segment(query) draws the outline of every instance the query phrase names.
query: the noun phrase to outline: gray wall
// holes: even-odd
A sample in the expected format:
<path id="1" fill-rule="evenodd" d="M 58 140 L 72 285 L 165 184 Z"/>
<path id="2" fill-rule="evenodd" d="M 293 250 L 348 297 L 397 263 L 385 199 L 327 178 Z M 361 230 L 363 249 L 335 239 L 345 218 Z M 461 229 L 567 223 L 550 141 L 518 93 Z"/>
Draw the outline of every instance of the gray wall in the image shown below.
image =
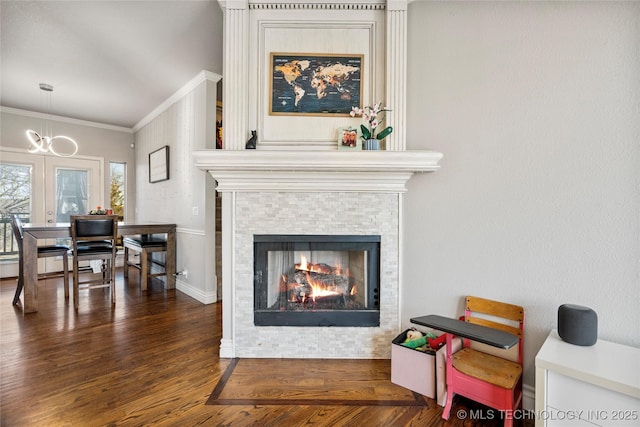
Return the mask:
<path id="1" fill-rule="evenodd" d="M 409 5 L 408 86 L 408 149 L 434 149 L 445 153 L 440 172 L 412 177 L 405 200 L 404 261 L 402 307 L 403 325 L 409 325 L 409 317 L 431 313 L 447 315 L 461 314 L 464 295 L 473 294 L 525 306 L 527 311 L 525 385 L 534 386 L 534 358 L 550 329 L 556 328 L 557 307 L 565 302 L 591 306 L 599 315 L 599 338 L 640 347 L 640 312 L 637 308 L 640 295 L 640 2 L 482 2 L 414 2 Z"/>
<path id="2" fill-rule="evenodd" d="M 216 86 L 216 81 L 204 80 L 192 89 L 171 102 L 148 123 L 135 132 L 137 175 L 137 204 L 136 217 L 138 221 L 169 222 L 177 224 L 177 272 L 186 270 L 189 274 L 177 276 L 176 286 L 179 290 L 204 303 L 211 303 L 217 301 L 215 262 L 215 206 L 210 205 L 215 193 L 211 176 L 196 168 L 192 156 L 194 150 L 215 148 Z M 148 154 L 164 146 L 169 146 L 170 160 L 169 180 L 149 184 Z"/>
<path id="3" fill-rule="evenodd" d="M 109 202 L 110 185 L 109 162 L 122 162 L 127 164 L 126 212 L 127 220 L 133 220 L 135 209 L 136 178 L 135 151 L 131 146 L 135 140 L 131 129 L 63 118 L 50 120 L 56 135 L 60 134 L 69 136 L 75 139 L 79 147 L 77 156 L 103 157 L 104 161 L 104 189 L 105 203 Z M 27 150 L 31 147 L 25 135 L 27 129 L 40 129 L 44 120 L 39 117 L 34 117 L 28 112 L 20 112 L 20 110 L 5 109 L 1 112 L 0 141 L 0 146 Z"/>

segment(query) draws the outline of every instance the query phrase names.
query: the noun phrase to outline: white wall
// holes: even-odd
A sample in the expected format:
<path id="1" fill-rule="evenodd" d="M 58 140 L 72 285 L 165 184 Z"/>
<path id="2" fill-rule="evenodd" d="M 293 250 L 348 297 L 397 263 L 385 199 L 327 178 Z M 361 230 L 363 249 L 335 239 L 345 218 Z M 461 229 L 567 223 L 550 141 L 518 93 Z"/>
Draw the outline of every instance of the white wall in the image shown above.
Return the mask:
<path id="1" fill-rule="evenodd" d="M 195 167 L 192 152 L 199 149 L 215 148 L 216 82 L 207 78 L 219 79 L 218 75 L 202 73 L 154 112 L 136 128 L 137 206 L 136 221 L 168 222 L 177 224 L 177 271 L 188 271 L 188 276 L 178 276 L 176 282 L 177 289 L 204 303 L 216 302 L 217 292 L 215 270 L 215 242 L 210 228 L 215 222 L 215 210 L 210 205 L 209 196 L 214 197 L 212 177 Z M 170 160 L 169 180 L 149 184 L 148 153 L 169 145 Z"/>
<path id="2" fill-rule="evenodd" d="M 441 171 L 412 178 L 405 200 L 405 216 L 402 313 L 404 326 L 412 316 L 434 313 L 449 315 L 461 314 L 464 295 L 472 294 L 522 305 L 527 309 L 525 385 L 534 386 L 534 358 L 550 329 L 556 327 L 557 306 L 566 302 L 589 306 L 599 314 L 599 338 L 640 347 L 640 264 L 640 2 L 417 2 L 409 5 L 408 98 L 408 149 L 434 149 L 444 153 Z"/>

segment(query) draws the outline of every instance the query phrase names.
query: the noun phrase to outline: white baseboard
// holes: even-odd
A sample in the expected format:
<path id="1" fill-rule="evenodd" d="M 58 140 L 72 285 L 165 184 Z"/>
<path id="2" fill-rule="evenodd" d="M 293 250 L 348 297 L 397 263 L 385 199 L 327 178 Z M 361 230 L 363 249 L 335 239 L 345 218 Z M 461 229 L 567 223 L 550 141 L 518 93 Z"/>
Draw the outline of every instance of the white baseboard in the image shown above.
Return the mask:
<path id="1" fill-rule="evenodd" d="M 181 276 L 176 276 L 176 289 L 185 294 L 191 297 L 204 304 L 211 304 L 217 302 L 217 295 L 214 293 L 208 293 L 204 292 L 200 289 L 193 286 L 187 282 L 181 280 Z M 152 274 L 161 273 L 164 271 L 163 267 L 152 265 L 151 270 Z M 166 277 L 161 277 L 159 278 L 166 283 Z"/>
<path id="2" fill-rule="evenodd" d="M 208 293 L 204 292 L 200 289 L 196 288 L 190 284 L 186 282 L 176 279 L 176 289 L 204 304 L 211 304 L 217 302 L 217 295 L 214 293 Z"/>
<path id="3" fill-rule="evenodd" d="M 220 344 L 219 358 L 233 358 L 235 357 L 233 345 L 233 340 L 229 339 L 222 338 Z"/>
<path id="4" fill-rule="evenodd" d="M 524 410 L 528 410 L 533 411 L 535 410 L 535 387 L 527 384 L 523 384 L 523 395 L 522 399 L 523 403 L 522 406 Z"/>

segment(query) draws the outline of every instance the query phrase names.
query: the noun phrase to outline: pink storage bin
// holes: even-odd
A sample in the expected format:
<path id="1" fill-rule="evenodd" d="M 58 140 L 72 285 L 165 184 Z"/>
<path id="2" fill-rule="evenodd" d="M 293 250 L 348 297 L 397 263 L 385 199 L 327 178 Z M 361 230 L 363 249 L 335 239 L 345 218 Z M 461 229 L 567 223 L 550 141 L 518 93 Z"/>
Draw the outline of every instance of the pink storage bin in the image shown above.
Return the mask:
<path id="1" fill-rule="evenodd" d="M 392 341 L 391 362 L 391 382 L 423 395 L 432 399 L 436 398 L 435 351 L 431 350 L 424 352 L 406 347 L 401 345 L 406 339 L 406 334 L 409 330 L 409 328 L 399 335 Z"/>

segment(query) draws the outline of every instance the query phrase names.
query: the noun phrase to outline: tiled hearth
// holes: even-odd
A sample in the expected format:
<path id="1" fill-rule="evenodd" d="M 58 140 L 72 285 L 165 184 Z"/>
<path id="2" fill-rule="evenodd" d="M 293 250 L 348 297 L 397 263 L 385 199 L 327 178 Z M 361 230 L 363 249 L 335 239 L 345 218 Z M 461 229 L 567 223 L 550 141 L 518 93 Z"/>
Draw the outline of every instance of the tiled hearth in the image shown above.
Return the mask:
<path id="1" fill-rule="evenodd" d="M 223 336 L 221 347 L 221 357 L 348 358 L 389 358 L 390 343 L 400 328 L 399 305 L 400 284 L 402 194 L 412 173 L 436 170 L 441 154 L 429 152 L 368 152 L 346 153 L 331 151 L 314 153 L 314 161 L 306 164 L 295 151 L 203 151 L 196 154 L 197 165 L 215 178 L 223 199 Z M 380 235 L 381 239 L 380 298 L 380 327 L 323 327 L 255 326 L 253 322 L 253 242 L 256 234 Z"/>

